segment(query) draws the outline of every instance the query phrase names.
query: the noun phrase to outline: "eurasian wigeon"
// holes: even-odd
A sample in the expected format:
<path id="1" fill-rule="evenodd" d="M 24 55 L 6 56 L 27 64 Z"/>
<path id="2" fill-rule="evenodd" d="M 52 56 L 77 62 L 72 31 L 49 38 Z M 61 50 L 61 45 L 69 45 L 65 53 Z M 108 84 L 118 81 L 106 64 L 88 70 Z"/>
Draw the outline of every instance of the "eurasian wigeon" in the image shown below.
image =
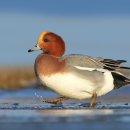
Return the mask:
<path id="1" fill-rule="evenodd" d="M 52 32 L 43 32 L 39 35 L 37 43 L 34 48 L 33 48 L 27 51 L 31 52 L 35 50 L 42 50 L 43 52 L 37 56 L 36 60 L 35 61 L 35 68 L 36 76 L 40 79 L 41 83 L 45 85 L 50 89 L 64 97 L 59 98 L 56 100 L 49 100 L 56 103 L 57 102 L 61 101 L 66 98 L 77 99 L 81 99 L 79 100 L 91 98 L 90 105 L 90 107 L 93 107 L 95 103 L 96 98 L 109 92 L 114 89 L 117 89 L 125 85 L 130 84 L 130 69 L 129 67 L 125 67 L 120 65 L 122 63 L 127 61 L 123 60 L 117 60 L 100 58 L 100 57 L 97 58 L 85 55 L 76 54 L 72 54 L 63 56 L 63 55 L 65 51 L 65 44 L 62 38 L 58 35 Z"/>

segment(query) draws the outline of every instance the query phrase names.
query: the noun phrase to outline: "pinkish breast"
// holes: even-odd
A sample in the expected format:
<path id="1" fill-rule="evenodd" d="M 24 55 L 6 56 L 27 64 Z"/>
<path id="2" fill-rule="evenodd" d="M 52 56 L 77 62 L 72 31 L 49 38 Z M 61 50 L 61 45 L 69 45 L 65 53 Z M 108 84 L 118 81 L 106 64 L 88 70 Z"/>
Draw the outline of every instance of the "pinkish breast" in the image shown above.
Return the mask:
<path id="1" fill-rule="evenodd" d="M 37 59 L 36 57 L 35 66 L 35 71 L 37 76 L 40 75 L 47 75 L 47 76 L 58 73 L 64 73 L 65 71 L 65 61 L 63 60 L 64 61 L 59 61 L 59 58 L 55 57 L 51 55 L 45 54 L 41 53 L 43 54 L 38 55 Z"/>

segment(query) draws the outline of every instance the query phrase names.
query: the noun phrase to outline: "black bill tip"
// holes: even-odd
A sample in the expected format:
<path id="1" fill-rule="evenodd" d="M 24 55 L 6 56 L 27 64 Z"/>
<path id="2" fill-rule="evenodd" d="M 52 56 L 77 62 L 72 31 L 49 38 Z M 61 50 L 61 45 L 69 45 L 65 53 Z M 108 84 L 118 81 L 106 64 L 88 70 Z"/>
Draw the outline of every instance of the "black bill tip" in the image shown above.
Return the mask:
<path id="1" fill-rule="evenodd" d="M 28 52 L 32 52 L 34 50 L 29 49 Z"/>

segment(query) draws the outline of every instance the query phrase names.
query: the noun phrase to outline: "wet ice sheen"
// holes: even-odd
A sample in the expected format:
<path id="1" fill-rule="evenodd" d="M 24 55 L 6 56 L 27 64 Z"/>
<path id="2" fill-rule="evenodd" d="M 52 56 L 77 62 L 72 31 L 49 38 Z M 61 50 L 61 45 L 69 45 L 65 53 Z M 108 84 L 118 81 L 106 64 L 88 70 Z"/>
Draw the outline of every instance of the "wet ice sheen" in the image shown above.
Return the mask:
<path id="1" fill-rule="evenodd" d="M 96 105 L 94 109 L 91 109 L 87 106 L 89 106 L 89 101 L 87 100 L 82 101 L 72 100 L 64 101 L 63 103 L 57 104 L 51 104 L 43 102 L 46 98 L 50 98 L 58 96 L 58 95 L 52 92 L 48 91 L 32 89 L 32 88 L 15 91 L 5 91 L 1 90 L 0 93 L 0 129 L 4 129 L 23 130 L 23 128 L 34 130 L 37 130 L 37 128 L 45 129 L 50 130 L 60 129 L 64 130 L 69 129 L 75 129 L 73 130 L 82 129 L 84 130 L 89 129 L 94 130 L 101 129 L 110 130 L 110 129 L 114 130 L 116 129 L 120 130 L 122 129 L 129 130 L 130 126 L 130 91 L 130 86 L 129 88 L 125 88 L 120 90 L 121 91 L 114 91 L 107 95 L 102 97 L 99 97 L 97 101 Z"/>

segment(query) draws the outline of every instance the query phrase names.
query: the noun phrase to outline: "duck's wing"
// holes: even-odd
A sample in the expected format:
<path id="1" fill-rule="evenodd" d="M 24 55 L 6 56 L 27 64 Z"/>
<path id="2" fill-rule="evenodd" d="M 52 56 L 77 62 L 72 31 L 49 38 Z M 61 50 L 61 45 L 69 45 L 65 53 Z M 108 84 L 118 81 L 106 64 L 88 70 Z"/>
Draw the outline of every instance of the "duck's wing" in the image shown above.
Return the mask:
<path id="1" fill-rule="evenodd" d="M 70 54 L 72 55 L 67 55 L 62 57 L 61 59 L 66 61 L 69 65 L 81 68 L 84 67 L 82 68 L 95 69 L 104 69 L 120 74 L 130 79 L 130 67 L 126 67 L 121 65 L 123 63 L 127 61 L 123 60 L 117 60 L 109 59 L 98 57 L 93 57 L 85 55 L 75 54 Z"/>
<path id="2" fill-rule="evenodd" d="M 126 62 L 125 60 L 120 60 L 106 59 L 98 57 L 93 57 L 85 55 L 73 54 L 69 55 L 67 55 L 62 57 L 62 59 L 65 59 L 66 60 L 68 64 L 75 66 L 85 67 L 92 68 L 104 68 L 110 70 L 115 70 L 117 68 L 128 68 L 130 69 L 129 67 L 120 66 L 120 64 Z"/>
<path id="3" fill-rule="evenodd" d="M 64 60 L 69 64 L 73 66 L 85 67 L 92 68 L 103 68 L 104 65 L 102 65 L 104 64 L 94 58 L 91 57 L 86 55 L 74 54 L 70 54 L 72 55 L 66 55 L 61 58 L 61 60 Z"/>
<path id="4" fill-rule="evenodd" d="M 106 59 L 98 57 L 98 58 L 93 57 L 84 55 L 71 54 L 71 55 L 64 56 L 59 60 L 65 60 L 66 64 L 72 69 L 75 69 L 75 71 L 77 74 L 81 74 L 78 76 L 83 77 L 81 76 L 88 77 L 86 78 L 92 81 L 92 82 L 97 84 L 97 86 L 98 86 L 102 85 L 99 83 L 103 83 L 104 77 L 106 76 L 106 79 L 109 79 L 109 76 L 107 78 L 107 75 L 105 75 L 106 71 L 108 75 L 111 74 L 108 72 L 111 72 L 113 79 L 110 80 L 114 83 L 114 88 L 119 88 L 125 85 L 130 84 L 130 67 L 127 67 L 121 66 L 121 63 L 127 62 L 124 60 L 120 60 Z M 108 84 L 110 83 L 106 83 L 106 85 Z"/>
<path id="5" fill-rule="evenodd" d="M 130 67 L 121 66 L 122 63 L 127 62 L 126 60 L 116 60 L 110 59 L 98 58 L 94 58 L 95 60 L 101 62 L 99 63 L 103 63 L 103 67 L 106 69 L 111 70 L 115 70 L 119 68 L 128 69 L 130 69 Z"/>

